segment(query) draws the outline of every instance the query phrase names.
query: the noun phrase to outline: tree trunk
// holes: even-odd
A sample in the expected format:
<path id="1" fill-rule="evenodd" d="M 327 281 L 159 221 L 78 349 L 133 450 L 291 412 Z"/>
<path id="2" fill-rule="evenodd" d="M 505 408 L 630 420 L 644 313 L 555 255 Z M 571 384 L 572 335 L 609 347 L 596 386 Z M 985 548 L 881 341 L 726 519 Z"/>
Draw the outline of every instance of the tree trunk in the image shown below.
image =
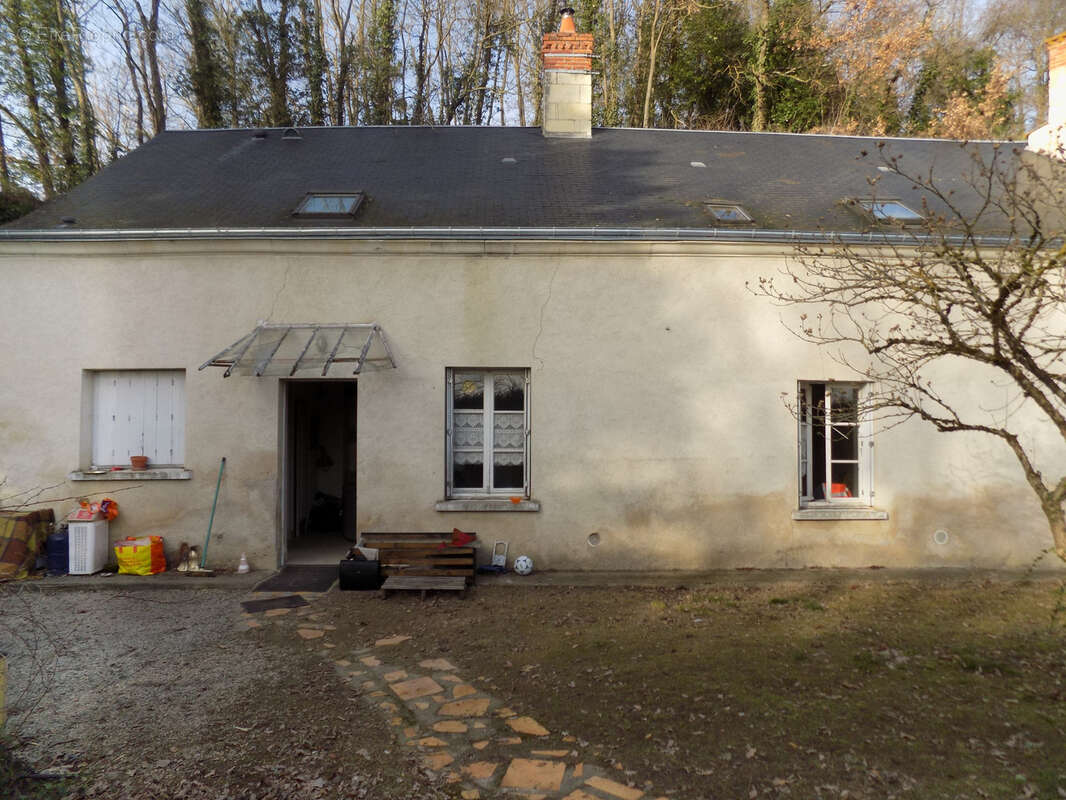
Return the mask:
<path id="1" fill-rule="evenodd" d="M 1053 551 L 1062 561 L 1066 562 L 1066 514 L 1061 503 L 1050 497 L 1046 497 L 1042 499 L 1042 509 L 1048 522 L 1053 542 Z"/>
<path id="2" fill-rule="evenodd" d="M 336 71 L 329 81 L 332 85 L 332 91 L 330 95 L 332 112 L 332 125 L 345 125 L 346 113 L 346 94 L 352 55 L 352 50 L 348 35 L 348 28 L 350 23 L 353 0 L 349 0 L 342 12 L 340 4 L 341 0 L 332 0 L 330 8 L 337 44 L 337 51 L 335 57 Z"/>
<path id="3" fill-rule="evenodd" d="M 520 44 L 515 46 L 513 50 L 514 72 L 517 108 L 520 126 L 525 127 L 526 123 L 524 88 L 522 84 L 522 71 L 521 48 Z"/>
<path id="4" fill-rule="evenodd" d="M 110 7 L 122 23 L 119 35 L 128 72 L 130 76 L 130 84 L 135 97 L 136 113 L 136 136 L 138 145 L 143 144 L 145 139 L 144 114 L 144 103 L 138 67 L 132 51 L 131 25 L 128 15 L 123 7 L 119 3 Z"/>
<path id="5" fill-rule="evenodd" d="M 56 127 L 55 138 L 62 164 L 62 170 L 57 175 L 60 188 L 66 189 L 78 184 L 78 163 L 75 151 L 74 136 L 71 121 L 73 115 L 67 90 L 68 69 L 61 42 L 64 37 L 53 7 L 50 11 L 52 16 L 45 21 L 53 28 L 53 34 L 47 38 L 46 50 L 48 62 L 48 74 L 52 90 L 52 100 Z"/>
<path id="6" fill-rule="evenodd" d="M 3 130 L 3 117 L 0 113 L 0 191 L 7 191 L 10 187 L 10 176 Z"/>
<path id="7" fill-rule="evenodd" d="M 427 97 L 426 87 L 428 76 L 427 51 L 427 39 L 429 31 L 429 19 L 428 10 L 423 3 L 421 14 L 421 26 L 418 38 L 418 44 L 415 68 L 415 87 L 414 108 L 411 118 L 412 124 L 419 125 L 425 124 Z"/>
<path id="8" fill-rule="evenodd" d="M 94 111 L 87 90 L 85 76 L 85 57 L 80 28 L 76 13 L 71 13 L 66 5 L 68 0 L 55 0 L 57 13 L 61 30 L 70 35 L 60 37 L 76 98 L 79 124 L 79 144 L 81 168 L 83 178 L 93 174 L 99 169 L 99 159 L 96 147 L 96 123 Z"/>
<path id="9" fill-rule="evenodd" d="M 220 81 L 221 73 L 211 40 L 211 28 L 207 18 L 204 0 L 186 0 L 185 6 L 189 25 L 189 36 L 191 48 L 189 72 L 189 80 L 196 102 L 197 121 L 199 126 L 205 128 L 217 128 L 223 125 Z"/>
<path id="10" fill-rule="evenodd" d="M 647 128 L 649 124 L 650 108 L 655 75 L 657 50 L 660 37 L 656 34 L 661 8 L 661 0 L 655 0 L 655 3 L 651 26 L 649 46 L 648 65 L 648 72 L 643 106 L 642 127 Z"/>
<path id="11" fill-rule="evenodd" d="M 166 129 L 166 103 L 158 57 L 159 21 L 159 12 L 160 0 L 151 0 L 151 15 L 146 15 L 139 0 L 134 0 L 139 17 L 142 30 L 139 39 L 139 45 L 147 64 L 147 74 L 142 74 L 145 83 L 144 87 L 153 126 L 153 135 L 159 134 Z"/>
<path id="12" fill-rule="evenodd" d="M 4 8 L 8 21 L 9 30 L 22 72 L 22 79 L 24 98 L 30 119 L 30 140 L 37 162 L 37 172 L 46 200 L 56 195 L 52 166 L 48 146 L 48 140 L 45 135 L 34 66 L 25 37 L 25 17 L 20 0 L 11 0 Z"/>
<path id="13" fill-rule="evenodd" d="M 751 129 L 757 132 L 761 132 L 767 129 L 769 113 L 768 79 L 767 75 L 769 50 L 769 34 L 771 7 L 769 0 L 762 0 L 762 7 L 763 15 L 757 34 L 757 41 L 753 73 L 754 97 L 754 111 Z"/>

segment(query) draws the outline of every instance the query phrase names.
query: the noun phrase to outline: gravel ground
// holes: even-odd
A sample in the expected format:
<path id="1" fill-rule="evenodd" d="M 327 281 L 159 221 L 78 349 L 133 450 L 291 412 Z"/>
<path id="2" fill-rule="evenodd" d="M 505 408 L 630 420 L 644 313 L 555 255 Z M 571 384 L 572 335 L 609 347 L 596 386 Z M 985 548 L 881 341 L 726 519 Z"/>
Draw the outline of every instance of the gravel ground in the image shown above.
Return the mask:
<path id="1" fill-rule="evenodd" d="M 37 770 L 69 771 L 77 777 L 66 788 L 69 797 L 128 797 L 302 797 L 437 797 L 431 782 L 407 756 L 382 745 L 391 739 L 382 719 L 341 683 L 334 668 L 281 632 L 250 634 L 241 623 L 241 591 L 204 589 L 118 590 L 43 592 L 29 585 L 0 588 L 0 650 L 8 657 L 8 733 L 20 758 Z"/>

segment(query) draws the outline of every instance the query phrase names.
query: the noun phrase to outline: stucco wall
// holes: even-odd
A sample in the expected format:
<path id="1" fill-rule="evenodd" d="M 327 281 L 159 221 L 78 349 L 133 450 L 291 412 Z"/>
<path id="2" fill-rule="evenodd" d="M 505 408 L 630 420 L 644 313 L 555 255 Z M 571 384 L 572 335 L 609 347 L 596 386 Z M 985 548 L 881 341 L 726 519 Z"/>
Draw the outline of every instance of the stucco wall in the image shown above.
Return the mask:
<path id="1" fill-rule="evenodd" d="M 399 369 L 363 375 L 358 384 L 358 527 L 362 530 L 477 530 L 485 542 L 508 540 L 513 554 L 529 553 L 541 568 L 613 569 L 833 565 L 1026 565 L 1050 540 L 1041 513 L 1005 447 L 981 436 L 941 435 L 914 421 L 876 435 L 874 505 L 889 512 L 887 521 L 796 521 L 796 423 L 781 399 L 794 393 L 797 379 L 853 379 L 824 353 L 795 339 L 780 324 L 781 310 L 747 293 L 744 282 L 775 272 L 785 255 L 769 247 L 715 244 L 270 241 L 0 245 L 0 279 L 9 299 L 1 321 L 3 381 L 0 385 L 0 474 L 7 477 L 6 491 L 58 484 L 52 494 L 112 493 L 124 484 L 64 481 L 79 459 L 82 369 L 186 368 L 186 453 L 193 480 L 149 483 L 114 495 L 123 510 L 113 535 L 160 533 L 171 543 L 203 539 L 220 456 L 229 459 L 211 546 L 221 564 L 245 551 L 255 564 L 272 564 L 277 554 L 280 383 L 274 378 L 229 377 L 198 365 L 265 319 L 280 322 L 379 322 L 388 337 Z M 448 366 L 527 367 L 531 370 L 533 497 L 542 504 L 539 513 L 435 512 L 444 491 L 444 378 Z M 944 375 L 977 403 L 988 378 L 963 371 Z M 932 542 L 937 529 L 950 533 L 946 545 Z"/>

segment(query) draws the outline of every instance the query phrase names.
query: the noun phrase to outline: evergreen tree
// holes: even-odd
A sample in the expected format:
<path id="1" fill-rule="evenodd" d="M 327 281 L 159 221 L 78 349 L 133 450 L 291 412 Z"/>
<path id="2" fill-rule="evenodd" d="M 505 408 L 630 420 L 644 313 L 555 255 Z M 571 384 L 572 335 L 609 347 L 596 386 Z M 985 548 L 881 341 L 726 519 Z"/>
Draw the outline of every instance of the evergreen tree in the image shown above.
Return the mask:
<path id="1" fill-rule="evenodd" d="M 216 52 L 216 36 L 206 11 L 204 0 L 186 0 L 185 4 L 188 26 L 188 35 L 190 47 L 187 81 L 196 111 L 198 125 L 202 128 L 215 128 L 224 126 L 222 111 L 223 91 L 221 83 L 221 72 Z"/>

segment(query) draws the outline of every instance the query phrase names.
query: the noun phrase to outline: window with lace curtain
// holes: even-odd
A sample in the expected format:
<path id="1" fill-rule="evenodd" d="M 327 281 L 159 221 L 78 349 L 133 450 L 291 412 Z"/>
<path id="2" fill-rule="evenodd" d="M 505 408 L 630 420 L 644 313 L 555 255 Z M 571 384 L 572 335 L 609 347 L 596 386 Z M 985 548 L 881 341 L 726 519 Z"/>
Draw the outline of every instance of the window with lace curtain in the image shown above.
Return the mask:
<path id="1" fill-rule="evenodd" d="M 446 494 L 448 498 L 498 494 L 529 498 L 529 369 L 448 368 L 447 373 L 447 428 L 446 435 L 447 463 Z"/>

